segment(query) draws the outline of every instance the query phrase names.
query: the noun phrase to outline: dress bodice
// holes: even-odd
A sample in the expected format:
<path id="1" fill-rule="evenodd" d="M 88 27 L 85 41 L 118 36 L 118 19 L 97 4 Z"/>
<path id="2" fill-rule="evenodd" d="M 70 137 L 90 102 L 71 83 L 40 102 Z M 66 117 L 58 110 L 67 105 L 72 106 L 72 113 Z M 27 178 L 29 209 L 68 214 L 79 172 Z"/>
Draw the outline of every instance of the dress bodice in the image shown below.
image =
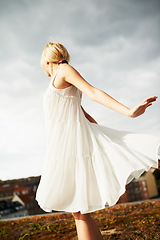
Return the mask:
<path id="1" fill-rule="evenodd" d="M 70 86 L 63 89 L 59 89 L 53 86 L 53 81 L 57 73 L 57 71 L 51 79 L 49 83 L 49 85 L 47 89 L 46 90 L 45 95 L 52 94 L 56 94 L 57 96 L 57 93 L 60 97 L 73 98 L 74 98 L 80 101 L 81 104 L 82 95 L 82 91 L 81 91 L 73 85 L 70 85 Z"/>

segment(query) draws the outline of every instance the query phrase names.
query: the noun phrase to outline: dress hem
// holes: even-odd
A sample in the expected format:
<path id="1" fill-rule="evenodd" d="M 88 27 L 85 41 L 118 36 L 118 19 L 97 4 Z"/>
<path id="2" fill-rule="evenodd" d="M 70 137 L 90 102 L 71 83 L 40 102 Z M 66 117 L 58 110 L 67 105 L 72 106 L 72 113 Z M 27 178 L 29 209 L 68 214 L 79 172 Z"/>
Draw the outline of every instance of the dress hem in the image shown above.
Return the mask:
<path id="1" fill-rule="evenodd" d="M 147 173 L 151 167 L 158 169 L 158 163 L 160 155 L 160 151 L 159 153 L 160 148 L 160 144 L 158 144 L 155 156 L 155 159 L 152 161 L 156 161 L 153 164 L 143 168 L 139 169 L 135 169 L 135 170 L 128 173 L 126 179 L 125 177 L 124 183 L 119 192 L 119 193 L 115 199 L 112 203 L 108 200 L 100 206 L 96 207 L 88 207 L 88 210 L 72 209 L 74 210 L 67 209 L 69 210 L 59 209 L 52 209 L 50 210 L 42 206 L 39 202 L 37 198 L 35 198 L 35 199 L 40 207 L 40 208 L 46 212 L 58 211 L 62 211 L 70 213 L 73 212 L 81 212 L 81 214 L 84 214 L 93 212 L 104 209 L 107 207 L 111 207 L 115 205 L 121 196 L 125 193 L 126 189 L 126 185 L 128 185 L 134 178 L 137 179 L 146 171 Z M 133 174 L 131 173 L 135 172 L 137 171 L 141 172 L 135 177 L 133 176 L 128 182 L 127 179 Z"/>

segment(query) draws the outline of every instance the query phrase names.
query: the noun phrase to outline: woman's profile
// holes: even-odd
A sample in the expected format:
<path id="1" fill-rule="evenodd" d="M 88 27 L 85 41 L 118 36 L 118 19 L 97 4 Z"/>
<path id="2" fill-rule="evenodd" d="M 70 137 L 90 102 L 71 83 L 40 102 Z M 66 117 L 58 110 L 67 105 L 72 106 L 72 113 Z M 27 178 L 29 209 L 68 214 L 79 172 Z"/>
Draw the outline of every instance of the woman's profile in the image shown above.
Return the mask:
<path id="1" fill-rule="evenodd" d="M 160 138 L 150 135 L 115 130 L 99 124 L 85 111 L 81 104 L 82 93 L 86 94 L 89 98 L 128 117 L 135 118 L 143 114 L 145 111 L 158 98 L 155 96 L 147 97 L 143 102 L 131 109 L 123 105 L 103 91 L 91 85 L 80 75 L 76 69 L 69 64 L 70 56 L 66 48 L 61 44 L 57 42 L 49 42 L 46 46 L 42 54 L 41 65 L 45 72 L 51 79 L 44 95 L 43 104 L 45 118 L 46 138 L 46 153 L 42 170 L 41 179 L 36 194 L 36 199 L 39 205 L 44 211 L 49 212 L 53 210 L 71 212 L 75 218 L 78 240 L 97 240 L 102 239 L 101 233 L 91 216 L 91 212 L 105 208 L 106 205 L 113 206 L 125 191 L 125 186 L 135 178 L 139 178 L 144 171 L 148 171 L 151 167 L 158 168 L 158 160 L 159 154 Z"/>

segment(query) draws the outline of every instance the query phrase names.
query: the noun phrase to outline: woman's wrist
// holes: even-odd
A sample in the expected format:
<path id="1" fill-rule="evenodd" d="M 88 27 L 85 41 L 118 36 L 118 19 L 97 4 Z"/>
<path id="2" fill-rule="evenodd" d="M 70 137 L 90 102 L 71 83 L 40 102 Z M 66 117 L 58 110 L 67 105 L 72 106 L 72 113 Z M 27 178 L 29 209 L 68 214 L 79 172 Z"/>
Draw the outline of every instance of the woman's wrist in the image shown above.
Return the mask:
<path id="1" fill-rule="evenodd" d="M 128 112 L 127 116 L 133 118 L 133 114 L 130 108 L 128 111 Z"/>

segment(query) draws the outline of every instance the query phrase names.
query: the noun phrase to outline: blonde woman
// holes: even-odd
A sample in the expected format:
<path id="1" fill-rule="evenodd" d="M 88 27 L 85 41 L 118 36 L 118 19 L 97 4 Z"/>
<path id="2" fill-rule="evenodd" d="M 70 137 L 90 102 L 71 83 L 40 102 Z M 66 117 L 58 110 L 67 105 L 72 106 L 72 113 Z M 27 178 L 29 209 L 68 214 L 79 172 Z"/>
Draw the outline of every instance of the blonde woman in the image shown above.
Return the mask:
<path id="1" fill-rule="evenodd" d="M 52 210 L 72 212 L 75 220 L 78 238 L 80 240 L 97 240 L 102 239 L 101 233 L 91 216 L 91 212 L 101 209 L 104 209 L 106 205 L 113 206 L 125 191 L 125 186 L 134 178 L 138 178 L 144 171 L 148 171 L 151 167 L 158 168 L 158 148 L 160 144 L 160 139 L 153 136 L 115 130 L 98 124 L 84 109 L 81 104 L 82 93 L 86 94 L 89 98 L 128 117 L 135 118 L 143 114 L 148 107 L 158 98 L 155 96 L 147 97 L 143 102 L 131 109 L 120 103 L 103 91 L 91 85 L 69 64 L 70 58 L 68 51 L 62 44 L 55 42 L 49 42 L 42 53 L 41 65 L 45 72 L 51 79 L 48 87 L 45 91 L 43 105 L 44 109 L 46 133 L 46 154 L 42 170 L 41 179 L 36 194 L 36 199 L 40 207 L 47 212 L 52 212 Z"/>

